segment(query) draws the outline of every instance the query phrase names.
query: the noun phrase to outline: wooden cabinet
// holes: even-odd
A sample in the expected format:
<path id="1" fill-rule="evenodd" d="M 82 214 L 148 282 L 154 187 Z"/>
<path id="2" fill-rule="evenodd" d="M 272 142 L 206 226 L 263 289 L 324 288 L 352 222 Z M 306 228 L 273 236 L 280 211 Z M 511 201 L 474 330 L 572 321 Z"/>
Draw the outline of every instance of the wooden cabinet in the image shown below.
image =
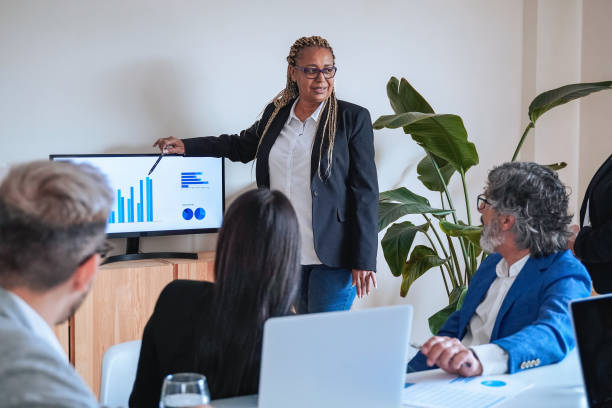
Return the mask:
<path id="1" fill-rule="evenodd" d="M 96 395 L 99 395 L 101 367 L 104 352 L 112 345 L 141 338 L 145 326 L 153 310 L 159 294 L 168 283 L 176 279 L 188 279 L 212 281 L 214 276 L 214 252 L 200 252 L 198 260 L 166 259 L 122 262 L 101 266 L 90 293 L 68 324 L 56 327 L 56 333 L 63 346 L 69 350 L 70 361 L 74 364 L 75 368 Z"/>

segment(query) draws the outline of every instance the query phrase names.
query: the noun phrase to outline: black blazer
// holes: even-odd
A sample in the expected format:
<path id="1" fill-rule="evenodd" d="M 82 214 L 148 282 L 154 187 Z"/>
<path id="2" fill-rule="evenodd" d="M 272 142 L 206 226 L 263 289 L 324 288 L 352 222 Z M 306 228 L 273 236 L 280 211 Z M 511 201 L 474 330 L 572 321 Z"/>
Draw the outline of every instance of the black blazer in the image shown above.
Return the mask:
<path id="1" fill-rule="evenodd" d="M 588 270 L 593 281 L 594 289 L 599 293 L 605 293 L 612 292 L 612 154 L 595 174 L 588 187 L 584 197 L 580 213 L 580 224 L 581 228 L 576 238 L 574 249 L 576 256 L 581 260 Z M 583 226 L 587 203 L 589 207 L 589 215 L 591 226 Z"/>
<path id="2" fill-rule="evenodd" d="M 321 147 L 323 118 L 327 115 L 328 105 L 321 113 L 321 119 L 312 149 L 311 170 L 312 213 L 314 248 L 320 260 L 327 266 L 375 271 L 378 240 L 377 218 L 378 214 L 378 186 L 374 155 L 373 131 L 369 112 L 363 107 L 339 100 L 337 127 L 333 151 L 333 161 L 329 178 L 324 178 L 327 167 L 327 136 L 323 142 L 321 157 L 321 172 L 323 179 L 318 176 L 317 167 Z M 207 137 L 184 139 L 185 156 L 203 156 L 224 157 L 245 163 L 257 158 L 256 177 L 258 187 L 270 187 L 268 162 L 270 151 L 288 118 L 293 101 L 282 108 L 272 122 L 257 152 L 257 146 L 266 124 L 274 109 L 273 103 L 267 106 L 260 120 L 238 135 L 222 135 L 218 137 Z"/>
<path id="3" fill-rule="evenodd" d="M 154 310 L 144 330 L 137 372 L 129 403 L 129 407 L 148 408 L 158 406 L 163 380 L 166 375 L 182 372 L 198 372 L 199 367 L 204 367 L 202 373 L 207 377 L 212 399 L 254 394 L 258 392 L 259 365 L 242 379 L 238 393 L 231 395 L 221 394 L 213 385 L 219 369 L 233 371 L 231 356 L 226 356 L 223 366 L 219 368 L 216 363 L 206 361 L 198 365 L 198 352 L 200 341 L 207 336 L 214 336 L 206 317 L 212 313 L 215 306 L 212 301 L 214 288 L 212 283 L 199 281 L 177 280 L 167 285 L 160 295 Z"/>

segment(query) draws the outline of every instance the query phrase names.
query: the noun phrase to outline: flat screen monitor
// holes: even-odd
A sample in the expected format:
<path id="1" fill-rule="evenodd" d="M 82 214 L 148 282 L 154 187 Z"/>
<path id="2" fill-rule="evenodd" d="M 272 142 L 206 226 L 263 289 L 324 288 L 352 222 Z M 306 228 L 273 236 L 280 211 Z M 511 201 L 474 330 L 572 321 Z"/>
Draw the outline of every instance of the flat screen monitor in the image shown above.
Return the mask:
<path id="1" fill-rule="evenodd" d="M 573 301 L 570 305 L 583 376 L 587 399 L 590 408 L 607 408 L 612 407 L 612 382 L 611 378 L 612 368 L 612 293 Z"/>
<path id="2" fill-rule="evenodd" d="M 224 210 L 224 163 L 222 158 L 198 157 L 185 157 L 177 155 L 166 155 L 162 157 L 152 173 L 148 174 L 160 154 L 102 154 L 98 155 L 50 155 L 51 160 L 67 160 L 78 163 L 87 163 L 99 169 L 107 178 L 114 192 L 115 200 L 108 219 L 107 230 L 107 238 L 117 238 L 217 232 L 222 223 Z"/>

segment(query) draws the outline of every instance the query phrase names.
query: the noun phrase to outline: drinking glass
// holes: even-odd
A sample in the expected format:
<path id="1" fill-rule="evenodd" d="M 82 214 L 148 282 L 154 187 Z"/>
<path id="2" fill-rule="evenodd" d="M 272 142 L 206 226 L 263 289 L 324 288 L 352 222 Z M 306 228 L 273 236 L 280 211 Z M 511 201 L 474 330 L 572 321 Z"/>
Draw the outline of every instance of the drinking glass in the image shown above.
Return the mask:
<path id="1" fill-rule="evenodd" d="M 160 397 L 159 408 L 205 408 L 210 407 L 210 395 L 206 379 L 204 375 L 193 373 L 179 373 L 167 375 L 164 380 Z"/>

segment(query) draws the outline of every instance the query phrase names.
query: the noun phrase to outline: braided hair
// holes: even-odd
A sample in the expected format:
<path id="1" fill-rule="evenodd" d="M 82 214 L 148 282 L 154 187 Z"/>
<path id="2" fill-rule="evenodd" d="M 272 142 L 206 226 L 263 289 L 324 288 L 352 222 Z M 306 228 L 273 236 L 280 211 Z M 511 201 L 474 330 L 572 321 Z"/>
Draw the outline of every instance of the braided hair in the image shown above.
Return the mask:
<path id="1" fill-rule="evenodd" d="M 289 54 L 286 59 L 289 65 L 287 69 L 287 78 L 286 87 L 275 96 L 272 101 L 275 107 L 266 124 L 259 140 L 257 150 L 275 117 L 277 116 L 278 112 L 290 102 L 299 96 L 299 90 L 296 82 L 291 79 L 290 71 L 290 67 L 296 65 L 296 61 L 303 49 L 312 47 L 328 49 L 332 55 L 333 59 L 335 63 L 335 56 L 332 49 L 327 40 L 319 36 L 311 36 L 309 37 L 301 37 L 291 46 Z M 335 89 L 333 89 L 330 96 L 324 103 L 329 104 L 329 108 L 323 124 L 321 144 L 319 151 L 318 176 L 322 179 L 321 168 L 321 162 L 323 147 L 327 138 L 328 147 L 327 152 L 327 167 L 325 171 L 325 178 L 330 177 L 334 143 L 337 125 L 337 115 L 338 105 L 335 93 Z M 323 117 L 319 116 L 317 127 L 318 128 Z"/>

